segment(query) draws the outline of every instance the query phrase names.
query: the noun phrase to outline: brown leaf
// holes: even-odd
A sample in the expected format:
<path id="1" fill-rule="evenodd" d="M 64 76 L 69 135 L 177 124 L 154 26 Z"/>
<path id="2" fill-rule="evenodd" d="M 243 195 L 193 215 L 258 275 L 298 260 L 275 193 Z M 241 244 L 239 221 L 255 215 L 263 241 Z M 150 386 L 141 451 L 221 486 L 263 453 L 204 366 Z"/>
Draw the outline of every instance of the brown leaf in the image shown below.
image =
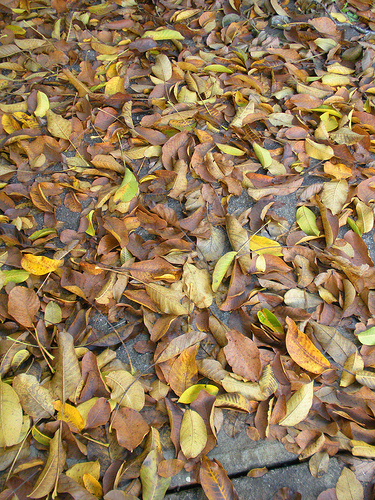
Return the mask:
<path id="1" fill-rule="evenodd" d="M 115 412 L 115 415 L 112 421 L 112 426 L 116 431 L 118 443 L 125 448 L 132 452 L 136 447 L 140 445 L 146 435 L 149 431 L 149 427 L 148 425 L 139 412 L 130 408 L 121 408 Z"/>
<path id="2" fill-rule="evenodd" d="M 14 319 L 23 326 L 32 329 L 35 316 L 39 310 L 40 304 L 38 297 L 34 290 L 16 285 L 9 293 L 8 302 L 8 308 L 9 312 Z"/>
<path id="3" fill-rule="evenodd" d="M 73 397 L 78 386 L 81 377 L 81 373 L 76 353 L 74 347 L 73 337 L 67 332 L 64 331 L 57 334 L 58 353 L 55 373 L 51 381 L 51 389 L 56 398 L 63 402 Z"/>
<path id="4" fill-rule="evenodd" d="M 206 495 L 209 500 L 238 500 L 238 496 L 234 488 L 232 483 L 222 465 L 215 459 L 211 461 L 207 457 L 203 457 L 199 473 L 200 482 Z"/>
<path id="5" fill-rule="evenodd" d="M 261 367 L 259 349 L 253 341 L 236 330 L 230 330 L 225 333 L 229 343 L 224 347 L 224 353 L 229 364 L 237 375 L 239 375 L 250 381 L 258 381 L 261 373 Z"/>
<path id="6" fill-rule="evenodd" d="M 41 498 L 49 494 L 51 491 L 56 489 L 59 476 L 65 464 L 66 454 L 61 441 L 60 434 L 60 428 L 55 433 L 54 437 L 51 439 L 49 449 L 49 454 L 44 468 L 37 480 L 32 491 L 28 496 L 31 498 Z"/>
<path id="7" fill-rule="evenodd" d="M 20 399 L 22 407 L 26 414 L 37 420 L 53 416 L 55 412 L 53 405 L 53 399 L 47 389 L 40 385 L 37 379 L 33 375 L 21 374 L 16 376 L 13 380 L 12 386 L 17 393 Z"/>

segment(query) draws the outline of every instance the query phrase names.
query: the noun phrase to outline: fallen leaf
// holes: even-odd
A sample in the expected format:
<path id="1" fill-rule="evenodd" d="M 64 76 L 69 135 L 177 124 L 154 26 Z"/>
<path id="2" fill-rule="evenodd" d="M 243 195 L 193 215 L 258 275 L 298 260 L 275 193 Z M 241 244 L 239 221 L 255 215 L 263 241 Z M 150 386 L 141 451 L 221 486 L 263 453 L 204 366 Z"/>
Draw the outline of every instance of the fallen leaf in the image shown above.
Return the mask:
<path id="1" fill-rule="evenodd" d="M 286 416 L 279 421 L 279 425 L 292 427 L 305 419 L 309 412 L 312 405 L 313 397 L 313 382 L 304 385 L 289 398 L 286 405 Z"/>
<path id="2" fill-rule="evenodd" d="M 180 432 L 180 439 L 181 449 L 185 457 L 188 459 L 197 457 L 201 453 L 205 447 L 207 442 L 207 433 L 206 426 L 202 417 L 195 411 L 189 409 L 184 412 L 182 420 Z"/>
<path id="3" fill-rule="evenodd" d="M 294 361 L 300 366 L 313 373 L 319 374 L 330 368 L 330 363 L 319 350 L 314 345 L 307 335 L 300 331 L 293 320 L 287 317 L 286 320 L 288 327 L 286 338 L 286 346 L 289 354 Z"/>
<path id="4" fill-rule="evenodd" d="M 12 385 L 20 400 L 24 412 L 36 420 L 53 416 L 55 412 L 53 405 L 53 399 L 47 389 L 40 385 L 35 376 L 22 373 L 14 377 Z"/>
<path id="5" fill-rule="evenodd" d="M 21 432 L 23 418 L 22 413 L 22 408 L 16 391 L 9 385 L 0 380 L 0 446 L 3 448 L 12 446 L 18 443 Z"/>

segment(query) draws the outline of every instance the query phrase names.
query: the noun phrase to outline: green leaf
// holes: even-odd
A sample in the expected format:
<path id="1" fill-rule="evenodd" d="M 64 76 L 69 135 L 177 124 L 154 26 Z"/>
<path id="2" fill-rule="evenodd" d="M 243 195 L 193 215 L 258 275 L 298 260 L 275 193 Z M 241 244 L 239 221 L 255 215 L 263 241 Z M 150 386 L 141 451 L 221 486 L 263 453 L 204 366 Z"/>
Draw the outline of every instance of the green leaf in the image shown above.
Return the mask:
<path id="1" fill-rule="evenodd" d="M 224 277 L 229 267 L 238 253 L 234 251 L 230 251 L 223 255 L 217 262 L 214 269 L 212 279 L 212 288 L 213 292 L 216 292 Z"/>
<path id="2" fill-rule="evenodd" d="M 138 189 L 138 182 L 136 178 L 129 168 L 125 168 L 125 172 L 123 180 L 120 186 L 117 190 L 113 196 L 114 203 L 123 202 L 121 203 L 129 202 L 136 196 Z"/>
<path id="3" fill-rule="evenodd" d="M 38 239 L 49 235 L 55 233 L 57 237 L 57 233 L 56 229 L 52 228 L 46 228 L 44 229 L 38 230 L 33 233 L 29 236 L 30 241 L 34 241 Z"/>
<path id="4" fill-rule="evenodd" d="M 367 330 L 358 334 L 357 337 L 360 342 L 365 345 L 375 345 L 375 327 L 372 327 Z"/>
<path id="5" fill-rule="evenodd" d="M 261 164 L 264 168 L 268 168 L 272 163 L 272 158 L 270 152 L 256 143 L 253 143 L 253 148 L 256 155 Z"/>
<path id="6" fill-rule="evenodd" d="M 348 217 L 347 220 L 347 222 L 350 227 L 354 232 L 360 236 L 362 236 L 362 233 L 358 227 L 354 220 Z"/>
<path id="7" fill-rule="evenodd" d="M 304 206 L 302 206 L 297 209 L 296 216 L 296 220 L 301 230 L 310 236 L 319 236 L 320 232 L 317 226 L 315 214 L 308 208 Z"/>
<path id="8" fill-rule="evenodd" d="M 0 270 L 0 274 L 4 279 L 3 286 L 10 282 L 15 283 L 19 283 L 23 282 L 27 280 L 29 276 L 29 272 L 26 271 L 22 269 L 13 269 L 15 270 L 1 271 Z"/>
<path id="9" fill-rule="evenodd" d="M 151 38 L 156 41 L 161 40 L 183 40 L 184 38 L 182 34 L 177 31 L 169 29 L 163 29 L 161 30 L 151 31 L 147 31 L 143 34 L 142 38 Z"/>
<path id="10" fill-rule="evenodd" d="M 265 308 L 260 311 L 258 311 L 257 315 L 260 322 L 264 325 L 268 327 L 273 331 L 277 333 L 283 334 L 284 333 L 284 329 L 283 327 L 277 318 L 272 312 Z"/>

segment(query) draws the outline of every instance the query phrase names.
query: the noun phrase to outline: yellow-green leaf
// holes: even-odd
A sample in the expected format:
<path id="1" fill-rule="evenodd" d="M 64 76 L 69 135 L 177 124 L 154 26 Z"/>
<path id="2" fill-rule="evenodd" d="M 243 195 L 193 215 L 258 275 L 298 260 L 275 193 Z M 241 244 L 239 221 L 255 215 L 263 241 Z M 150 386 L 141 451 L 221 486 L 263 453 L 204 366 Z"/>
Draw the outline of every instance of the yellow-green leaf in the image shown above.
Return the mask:
<path id="1" fill-rule="evenodd" d="M 125 172 L 123 180 L 120 186 L 117 190 L 113 196 L 114 203 L 118 203 L 120 202 L 125 203 L 130 201 L 136 196 L 138 189 L 138 182 L 136 178 L 129 168 L 125 168 Z"/>
<path id="2" fill-rule="evenodd" d="M 266 149 L 260 146 L 256 143 L 253 143 L 253 147 L 254 151 L 262 166 L 267 169 L 272 163 L 272 158 L 270 152 Z"/>
<path id="3" fill-rule="evenodd" d="M 296 215 L 296 219 L 297 223 L 303 232 L 304 232 L 308 235 L 313 236 L 319 236 L 320 232 L 317 226 L 315 214 L 308 208 L 304 206 L 302 206 L 297 209 Z"/>
<path id="4" fill-rule="evenodd" d="M 156 41 L 161 40 L 183 40 L 184 38 L 179 32 L 174 30 L 168 29 L 162 29 L 160 30 L 151 31 L 147 31 L 143 34 L 142 38 L 151 38 Z"/>
<path id="5" fill-rule="evenodd" d="M 227 154 L 234 156 L 242 156 L 246 153 L 244 151 L 240 149 L 229 145 L 216 143 L 218 144 L 215 145 L 224 153 Z"/>
<path id="6" fill-rule="evenodd" d="M 212 277 L 212 287 L 213 293 L 217 291 L 225 275 L 233 261 L 238 252 L 234 251 L 230 251 L 223 255 L 217 262 L 214 269 Z"/>

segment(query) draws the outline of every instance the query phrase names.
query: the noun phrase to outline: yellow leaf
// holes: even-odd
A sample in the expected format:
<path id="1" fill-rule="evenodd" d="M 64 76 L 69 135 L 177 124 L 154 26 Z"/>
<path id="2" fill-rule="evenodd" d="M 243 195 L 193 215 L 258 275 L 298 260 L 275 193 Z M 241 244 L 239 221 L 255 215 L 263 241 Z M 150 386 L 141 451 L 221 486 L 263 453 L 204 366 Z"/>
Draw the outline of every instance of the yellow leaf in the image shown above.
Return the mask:
<path id="1" fill-rule="evenodd" d="M 113 77 L 106 83 L 105 88 L 105 94 L 109 95 L 113 95 L 117 93 L 123 93 L 124 91 L 124 80 L 122 77 L 116 76 L 114 77 Z"/>
<path id="2" fill-rule="evenodd" d="M 265 254 L 273 255 L 278 256 L 283 256 L 282 248 L 279 243 L 275 241 L 268 238 L 256 235 L 252 235 L 249 240 L 250 249 L 260 255 Z"/>
<path id="3" fill-rule="evenodd" d="M 54 415 L 53 399 L 49 392 L 45 387 L 41 386 L 35 376 L 26 374 L 18 374 L 13 380 L 13 387 L 20 399 L 23 408 L 26 414 L 37 420 L 41 418 L 49 418 Z"/>
<path id="4" fill-rule="evenodd" d="M 186 294 L 194 303 L 197 307 L 202 309 L 210 307 L 213 301 L 213 296 L 210 283 L 210 277 L 209 272 L 205 269 L 199 269 L 193 264 L 186 263 L 183 268 L 183 275 L 182 277 L 183 287 Z"/>
<path id="5" fill-rule="evenodd" d="M 41 498 L 46 496 L 56 487 L 58 478 L 65 464 L 66 454 L 60 439 L 60 429 L 58 429 L 50 442 L 49 453 L 44 469 L 40 474 L 31 493 L 27 496 L 31 498 Z M 53 492 L 53 496 L 56 496 L 57 492 Z"/>
<path id="6" fill-rule="evenodd" d="M 0 447 L 2 448 L 11 446 L 17 443 L 21 433 L 22 423 L 23 418 L 22 415 L 22 408 L 16 391 L 9 385 L 1 381 L 0 382 Z"/>
<path id="7" fill-rule="evenodd" d="M 311 157 L 320 160 L 328 160 L 334 156 L 334 152 L 332 148 L 323 144 L 316 143 L 307 137 L 305 140 L 305 145 L 306 153 Z"/>
<path id="8" fill-rule="evenodd" d="M 324 183 L 323 191 L 321 199 L 326 208 L 330 209 L 333 214 L 336 215 L 340 213 L 346 201 L 348 193 L 349 187 L 348 182 L 344 179 L 336 181 L 332 181 Z"/>
<path id="9" fill-rule="evenodd" d="M 63 265 L 64 260 L 56 260 L 43 256 L 38 256 L 31 254 L 25 254 L 21 260 L 21 265 L 23 269 L 30 273 L 34 275 L 40 276 L 56 271 L 59 267 Z"/>
<path id="10" fill-rule="evenodd" d="M 223 153 L 228 154 L 234 156 L 242 156 L 246 153 L 244 151 L 238 148 L 225 144 L 221 144 L 217 143 L 216 145 Z"/>
<path id="11" fill-rule="evenodd" d="M 72 132 L 72 125 L 70 121 L 55 113 L 49 109 L 46 111 L 47 123 L 47 128 L 53 137 L 68 140 Z"/>
<path id="12" fill-rule="evenodd" d="M 375 446 L 362 441 L 355 440 L 351 440 L 350 442 L 353 447 L 351 451 L 351 452 L 354 456 L 358 456 L 368 458 L 375 458 Z"/>
<path id="13" fill-rule="evenodd" d="M 286 404 L 286 414 L 284 418 L 279 421 L 279 425 L 292 427 L 305 419 L 309 412 L 312 405 L 313 397 L 313 381 L 309 383 L 304 385 L 297 391 L 293 394 Z"/>
<path id="14" fill-rule="evenodd" d="M 94 479 L 99 480 L 100 476 L 100 465 L 99 460 L 94 461 L 96 462 L 90 461 L 92 462 L 83 462 L 77 463 L 73 465 L 66 471 L 66 475 L 75 481 L 82 486 L 85 486 L 83 478 L 85 474 L 89 473 Z"/>
<path id="15" fill-rule="evenodd" d="M 59 399 L 53 403 L 54 408 L 58 411 L 56 419 L 66 421 L 71 431 L 76 433 L 81 431 L 84 427 L 84 422 L 82 417 L 77 409 L 71 405 L 67 403 L 63 404 Z"/>
<path id="16" fill-rule="evenodd" d="M 50 107 L 48 96 L 43 92 L 38 90 L 37 95 L 37 106 L 34 112 L 34 115 L 38 117 L 44 117 L 49 109 Z"/>
<path id="17" fill-rule="evenodd" d="M 180 439 L 181 449 L 185 457 L 188 459 L 197 457 L 203 450 L 207 442 L 207 431 L 205 423 L 202 417 L 195 411 L 189 409 L 185 411 L 182 419 L 180 433 Z"/>
<path id="18" fill-rule="evenodd" d="M 183 298 L 183 294 L 182 294 L 176 290 L 170 289 L 163 286 L 153 283 L 145 286 L 147 293 L 150 297 L 157 305 L 162 312 L 167 314 L 180 315 L 184 315 L 188 313 L 187 308 L 180 303 L 181 299 Z"/>
<path id="19" fill-rule="evenodd" d="M 198 396 L 201 391 L 204 390 L 210 394 L 215 396 L 219 391 L 218 387 L 213 385 L 207 384 L 195 384 L 184 391 L 181 395 L 178 401 L 180 403 L 189 404 L 195 400 Z"/>
<path id="20" fill-rule="evenodd" d="M 151 38 L 154 40 L 183 40 L 184 38 L 179 32 L 171 29 L 162 29 L 160 30 L 150 31 L 146 31 L 142 36 L 142 38 Z"/>
<path id="21" fill-rule="evenodd" d="M 87 473 L 83 475 L 83 482 L 86 489 L 92 494 L 98 498 L 101 498 L 103 495 L 103 490 L 98 480 L 91 475 L 90 473 Z"/>
<path id="22" fill-rule="evenodd" d="M 171 63 L 168 58 L 165 54 L 160 54 L 156 56 L 155 61 L 155 65 L 152 66 L 152 70 L 155 76 L 161 80 L 165 82 L 167 82 L 172 76 L 172 67 Z"/>
<path id="23" fill-rule="evenodd" d="M 141 383 L 133 377 L 130 373 L 125 370 L 117 370 L 109 373 L 106 377 L 106 382 L 112 390 L 111 395 L 111 399 L 116 401 L 120 406 L 124 406 L 139 411 L 144 407 L 145 401 L 145 396 L 143 387 Z"/>

